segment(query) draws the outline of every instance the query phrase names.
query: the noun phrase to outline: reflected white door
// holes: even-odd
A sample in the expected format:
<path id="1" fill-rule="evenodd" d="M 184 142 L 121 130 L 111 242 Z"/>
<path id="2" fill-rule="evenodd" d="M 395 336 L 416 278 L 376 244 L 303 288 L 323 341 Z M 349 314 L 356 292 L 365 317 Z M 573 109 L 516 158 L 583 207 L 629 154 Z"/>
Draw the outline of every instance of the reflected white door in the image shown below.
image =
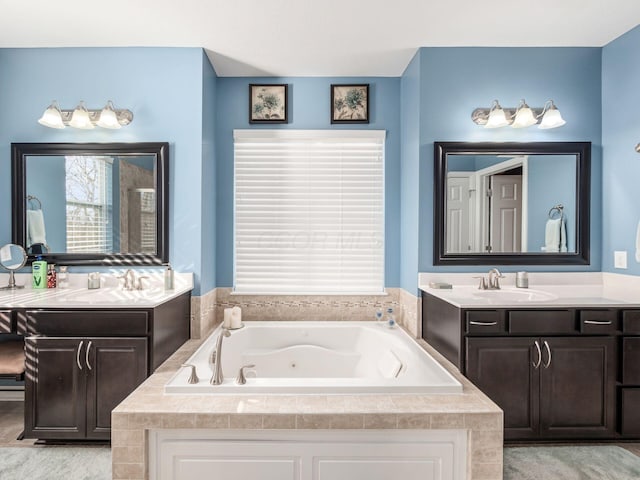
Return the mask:
<path id="1" fill-rule="evenodd" d="M 522 213 L 522 175 L 492 175 L 491 180 L 490 225 L 490 244 L 492 253 L 521 252 Z"/>
<path id="2" fill-rule="evenodd" d="M 447 194 L 446 205 L 447 209 L 446 226 L 447 237 L 446 248 L 446 253 L 462 253 L 470 251 L 472 247 L 471 243 L 470 220 L 470 195 L 469 176 L 459 177 L 449 175 L 447 179 Z"/>

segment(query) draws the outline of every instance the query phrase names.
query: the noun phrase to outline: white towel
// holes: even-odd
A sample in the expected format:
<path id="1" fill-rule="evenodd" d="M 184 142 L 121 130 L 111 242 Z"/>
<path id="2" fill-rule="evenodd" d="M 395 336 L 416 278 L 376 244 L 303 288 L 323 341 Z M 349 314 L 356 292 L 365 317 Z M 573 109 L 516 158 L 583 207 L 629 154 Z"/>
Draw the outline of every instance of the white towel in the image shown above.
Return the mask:
<path id="1" fill-rule="evenodd" d="M 44 219 L 42 210 L 38 209 L 39 210 L 27 210 L 27 238 L 29 246 L 38 243 L 47 245 Z"/>
<path id="2" fill-rule="evenodd" d="M 566 229 L 564 221 L 564 218 L 559 218 L 555 219 L 549 219 L 546 224 L 545 233 L 545 246 L 544 251 L 549 252 L 567 252 L 566 235 Z"/>

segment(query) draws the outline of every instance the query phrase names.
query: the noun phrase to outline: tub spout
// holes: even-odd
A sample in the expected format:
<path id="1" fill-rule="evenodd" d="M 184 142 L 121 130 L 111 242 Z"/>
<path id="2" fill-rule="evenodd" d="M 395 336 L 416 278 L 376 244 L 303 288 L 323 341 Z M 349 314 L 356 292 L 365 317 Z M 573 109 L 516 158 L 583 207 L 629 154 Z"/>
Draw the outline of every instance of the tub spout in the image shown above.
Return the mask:
<path id="1" fill-rule="evenodd" d="M 218 385 L 222 384 L 224 379 L 222 365 L 221 366 L 222 346 L 223 338 L 231 336 L 229 330 L 223 328 L 217 339 L 216 343 L 216 347 L 214 355 L 214 366 L 213 364 L 214 372 L 210 382 L 211 385 Z"/>

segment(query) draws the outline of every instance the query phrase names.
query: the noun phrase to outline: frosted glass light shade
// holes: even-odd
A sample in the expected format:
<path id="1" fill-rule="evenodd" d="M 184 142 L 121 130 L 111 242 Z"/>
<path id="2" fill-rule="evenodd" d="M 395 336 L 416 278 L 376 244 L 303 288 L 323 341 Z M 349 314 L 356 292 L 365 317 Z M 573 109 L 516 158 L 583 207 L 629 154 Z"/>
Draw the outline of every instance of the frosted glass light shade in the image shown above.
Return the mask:
<path id="1" fill-rule="evenodd" d="M 93 129 L 94 127 L 90 119 L 89 114 L 87 110 L 84 106 L 83 102 L 80 103 L 73 112 L 69 125 L 75 128 L 82 129 Z"/>
<path id="2" fill-rule="evenodd" d="M 526 104 L 518 109 L 516 113 L 515 118 L 511 126 L 514 128 L 523 128 L 528 127 L 537 123 L 537 120 L 531 109 Z"/>
<path id="3" fill-rule="evenodd" d="M 38 123 L 44 126 L 52 128 L 61 129 L 65 128 L 60 110 L 59 109 L 56 102 L 53 102 L 45 111 L 40 119 L 38 119 Z"/>
<path id="4" fill-rule="evenodd" d="M 504 111 L 501 107 L 497 106 L 497 107 L 492 109 L 489 114 L 485 128 L 497 128 L 505 126 L 509 124 Z"/>
<path id="5" fill-rule="evenodd" d="M 122 127 L 118 121 L 116 113 L 114 109 L 111 101 L 109 101 L 106 106 L 102 110 L 98 120 L 96 124 L 101 127 L 111 129 L 118 129 Z"/>
<path id="6" fill-rule="evenodd" d="M 555 106 L 552 101 L 550 108 L 544 113 L 541 123 L 538 128 L 542 129 L 546 129 L 557 128 L 567 123 L 562 117 L 559 110 Z"/>

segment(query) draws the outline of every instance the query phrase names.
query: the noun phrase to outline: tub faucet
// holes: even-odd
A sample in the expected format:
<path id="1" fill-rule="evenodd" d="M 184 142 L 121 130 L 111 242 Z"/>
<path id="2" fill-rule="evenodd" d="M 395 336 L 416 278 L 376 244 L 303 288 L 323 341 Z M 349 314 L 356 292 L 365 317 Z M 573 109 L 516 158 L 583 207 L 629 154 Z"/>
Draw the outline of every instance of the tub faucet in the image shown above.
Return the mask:
<path id="1" fill-rule="evenodd" d="M 216 343 L 216 347 L 214 355 L 214 366 L 213 364 L 214 372 L 210 382 L 211 385 L 218 385 L 222 384 L 224 379 L 222 365 L 221 366 L 222 346 L 223 338 L 231 335 L 228 329 L 222 328 L 221 332 L 218 337 Z"/>

